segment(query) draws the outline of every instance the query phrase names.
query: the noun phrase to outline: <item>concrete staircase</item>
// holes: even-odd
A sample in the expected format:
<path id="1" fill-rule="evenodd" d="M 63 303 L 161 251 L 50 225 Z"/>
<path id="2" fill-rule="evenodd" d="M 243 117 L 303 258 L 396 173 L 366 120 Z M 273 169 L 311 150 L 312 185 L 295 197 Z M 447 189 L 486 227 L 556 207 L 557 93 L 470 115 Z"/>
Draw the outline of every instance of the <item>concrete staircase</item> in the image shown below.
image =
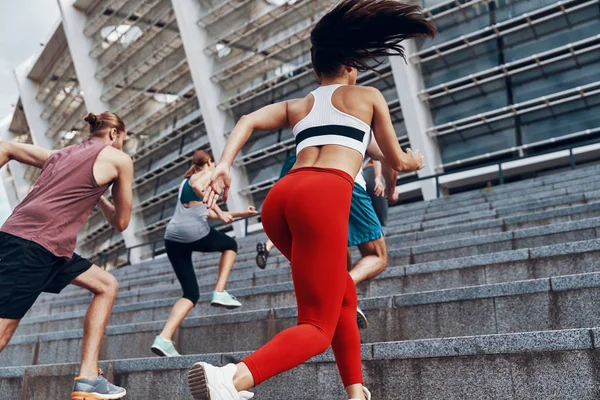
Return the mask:
<path id="1" fill-rule="evenodd" d="M 592 399 L 600 398 L 600 353 L 596 351 L 600 322 L 600 197 L 599 165 L 483 190 L 472 191 L 437 200 L 393 207 L 387 231 L 391 265 L 382 275 L 358 288 L 361 306 L 368 316 L 372 327 L 362 333 L 365 382 L 376 399 Z M 155 358 L 149 348 L 181 291 L 166 257 L 114 270 L 121 288 L 101 352 L 102 364 L 110 379 L 128 389 L 128 399 L 190 399 L 186 384 L 186 369 L 200 359 L 222 364 L 235 360 L 269 340 L 279 331 L 295 324 L 296 310 L 289 263 L 280 255 L 273 254 L 265 272 L 254 266 L 255 244 L 266 237 L 262 233 L 239 240 L 240 252 L 227 289 L 244 303 L 242 308 L 234 312 L 209 307 L 210 295 L 215 278 L 218 255 L 197 254 L 195 260 L 202 294 L 200 302 L 177 333 L 176 344 L 184 357 L 173 359 Z M 91 295 L 71 286 L 58 296 L 43 295 L 23 320 L 13 340 L 0 355 L 0 399 L 68 399 L 80 354 L 82 319 Z M 256 388 L 257 399 L 345 399 L 330 351 L 297 368 Z"/>

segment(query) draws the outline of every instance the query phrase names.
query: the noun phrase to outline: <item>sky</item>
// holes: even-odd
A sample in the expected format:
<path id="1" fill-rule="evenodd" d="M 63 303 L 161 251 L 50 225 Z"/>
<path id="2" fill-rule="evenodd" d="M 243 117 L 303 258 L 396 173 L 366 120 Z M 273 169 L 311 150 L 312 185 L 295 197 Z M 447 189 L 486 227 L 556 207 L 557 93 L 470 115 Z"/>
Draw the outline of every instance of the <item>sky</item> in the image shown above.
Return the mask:
<path id="1" fill-rule="evenodd" d="M 57 0 L 0 0 L 0 120 L 5 116 L 12 113 L 18 98 L 18 91 L 13 72 L 14 68 L 34 54 L 38 53 L 42 49 L 41 44 L 50 37 L 52 29 L 59 19 L 59 12 Z M 4 187 L 0 183 L 0 223 L 4 222 L 10 211 Z"/>

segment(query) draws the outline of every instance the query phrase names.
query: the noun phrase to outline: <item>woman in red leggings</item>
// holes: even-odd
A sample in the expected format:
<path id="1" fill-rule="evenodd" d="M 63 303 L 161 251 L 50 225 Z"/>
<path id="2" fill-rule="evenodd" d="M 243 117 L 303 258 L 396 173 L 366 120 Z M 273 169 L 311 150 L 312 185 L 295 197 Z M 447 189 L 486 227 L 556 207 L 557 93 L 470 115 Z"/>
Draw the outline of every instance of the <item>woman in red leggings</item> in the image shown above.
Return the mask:
<path id="1" fill-rule="evenodd" d="M 394 0 L 344 0 L 320 20 L 311 33 L 313 67 L 321 86 L 305 97 L 270 105 L 241 118 L 229 137 L 222 156 L 204 192 L 204 201 L 210 208 L 222 192 L 226 200 L 230 183 L 229 169 L 240 151 L 254 130 L 269 131 L 293 126 L 298 158 L 292 170 L 272 188 L 263 205 L 263 224 L 265 232 L 284 256 L 290 260 L 298 308 L 298 325 L 279 333 L 268 343 L 236 365 L 232 364 L 218 368 L 206 363 L 199 363 L 193 366 L 188 376 L 193 398 L 201 400 L 248 399 L 253 395 L 245 390 L 296 366 L 332 347 L 341 377 L 349 398 L 363 400 L 371 397 L 362 384 L 360 336 L 356 322 L 357 297 L 354 284 L 346 269 L 347 229 L 354 178 L 360 169 L 372 132 L 388 162 L 396 171 L 413 171 L 423 167 L 422 157 L 418 151 L 401 151 L 392 123 L 386 100 L 376 88 L 356 86 L 357 70 L 368 70 L 374 65 L 373 58 L 391 55 L 403 56 L 402 39 L 434 34 L 436 28 L 421 15 L 419 7 L 400 3 Z"/>

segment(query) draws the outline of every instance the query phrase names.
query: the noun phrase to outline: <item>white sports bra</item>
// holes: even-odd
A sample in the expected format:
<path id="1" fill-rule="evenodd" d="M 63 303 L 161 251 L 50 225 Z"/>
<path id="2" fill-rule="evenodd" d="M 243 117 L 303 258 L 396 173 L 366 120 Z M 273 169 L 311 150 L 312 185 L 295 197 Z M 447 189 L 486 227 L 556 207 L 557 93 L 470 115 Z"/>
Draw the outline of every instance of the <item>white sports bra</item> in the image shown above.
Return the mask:
<path id="1" fill-rule="evenodd" d="M 314 103 L 309 114 L 294 126 L 293 131 L 296 143 L 296 154 L 307 147 L 329 145 L 339 145 L 353 149 L 359 152 L 364 158 L 366 150 L 371 140 L 371 127 L 363 121 L 358 118 L 338 110 L 332 103 L 332 97 L 336 89 L 344 85 L 337 84 L 333 85 L 322 86 L 311 92 L 314 98 Z"/>

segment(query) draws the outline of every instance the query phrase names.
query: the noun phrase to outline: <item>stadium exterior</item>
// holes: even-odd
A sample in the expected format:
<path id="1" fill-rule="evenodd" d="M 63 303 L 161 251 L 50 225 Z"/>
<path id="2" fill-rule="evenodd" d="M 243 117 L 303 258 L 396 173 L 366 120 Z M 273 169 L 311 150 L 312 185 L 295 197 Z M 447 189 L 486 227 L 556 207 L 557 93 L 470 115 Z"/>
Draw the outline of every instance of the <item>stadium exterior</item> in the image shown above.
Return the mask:
<path id="1" fill-rule="evenodd" d="M 178 185 L 195 149 L 210 149 L 218 159 L 229 131 L 240 116 L 272 102 L 303 95 L 318 85 L 311 71 L 309 32 L 316 21 L 336 2 L 329 0 L 58 0 L 62 17 L 40 52 L 14 70 L 21 96 L 13 114 L 0 125 L 2 139 L 33 143 L 49 148 L 59 148 L 86 140 L 85 113 L 112 110 L 121 116 L 132 134 L 126 149 L 135 159 L 135 209 L 131 225 L 122 235 L 110 228 L 99 211 L 93 213 L 79 237 L 79 251 L 100 263 L 119 264 L 129 257 L 135 262 L 161 246 L 160 241 L 175 204 Z M 447 173 L 437 178 L 418 180 L 415 173 L 399 177 L 398 183 L 402 198 L 435 198 L 438 194 L 538 172 L 593 160 L 598 157 L 600 124 L 600 0 L 472 0 L 426 1 L 421 4 L 440 32 L 435 39 L 408 43 L 408 64 L 399 58 L 386 59 L 375 71 L 359 75 L 359 83 L 378 87 L 388 100 L 400 144 L 422 150 L 428 164 L 419 176 Z M 251 204 L 260 206 L 287 154 L 295 149 L 290 129 L 255 134 L 237 161 L 233 190 L 227 207 L 237 210 Z M 39 171 L 12 162 L 1 173 L 12 207 L 24 198 Z M 240 237 L 249 229 L 261 229 L 258 218 L 247 223 L 237 223 L 233 232 Z"/>

